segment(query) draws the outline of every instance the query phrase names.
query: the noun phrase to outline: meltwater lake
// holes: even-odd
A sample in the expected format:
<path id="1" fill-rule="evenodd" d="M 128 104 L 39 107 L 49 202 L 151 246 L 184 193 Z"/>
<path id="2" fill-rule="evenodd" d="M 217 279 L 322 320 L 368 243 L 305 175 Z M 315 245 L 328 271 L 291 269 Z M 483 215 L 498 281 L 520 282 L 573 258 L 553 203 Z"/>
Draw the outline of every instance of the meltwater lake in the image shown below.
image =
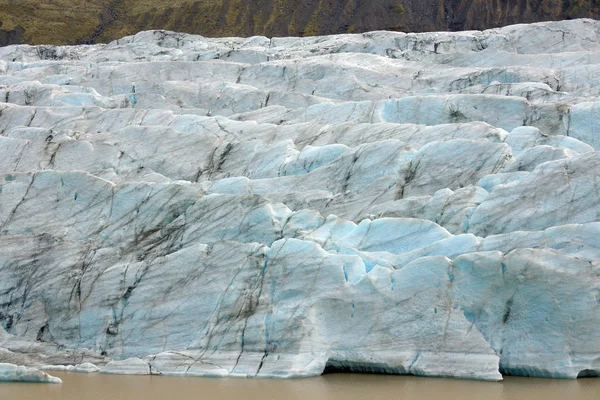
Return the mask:
<path id="1" fill-rule="evenodd" d="M 0 399 L 24 400 L 137 400 L 170 399 L 174 400 L 209 399 L 229 400 L 238 399 L 252 400 L 275 399 L 345 400 L 358 399 L 376 400 L 380 399 L 427 400 L 447 399 L 483 400 L 536 400 L 600 400 L 600 379 L 559 380 L 513 377 L 505 377 L 504 382 L 496 383 L 462 380 L 427 378 L 403 376 L 352 374 L 326 374 L 317 378 L 285 380 L 261 379 L 235 379 L 150 376 L 118 376 L 98 374 L 52 373 L 63 380 L 63 384 L 0 383 Z"/>

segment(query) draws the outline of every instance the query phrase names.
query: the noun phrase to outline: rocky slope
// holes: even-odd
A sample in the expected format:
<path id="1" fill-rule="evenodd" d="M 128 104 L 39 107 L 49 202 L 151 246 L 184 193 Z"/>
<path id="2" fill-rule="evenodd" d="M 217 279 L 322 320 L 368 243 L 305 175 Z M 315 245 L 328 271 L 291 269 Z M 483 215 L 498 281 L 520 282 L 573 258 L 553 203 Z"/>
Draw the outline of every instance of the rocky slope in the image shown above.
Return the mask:
<path id="1" fill-rule="evenodd" d="M 211 39 L 163 31 L 145 32 L 104 45 L 64 47 L 11 46 L 0 49 L 0 362 L 33 366 L 96 363 L 112 372 L 215 376 L 298 377 L 323 373 L 324 368 L 496 380 L 503 374 L 572 378 L 600 373 L 600 142 L 600 22 L 591 20 L 513 26 L 481 32 L 408 34 L 388 32 L 304 38 Z"/>
<path id="2" fill-rule="evenodd" d="M 103 43 L 149 29 L 167 29 L 208 36 L 302 36 L 366 32 L 376 30 L 392 30 L 410 32 L 485 29 L 513 24 L 587 17 L 600 18 L 600 0 L 368 0 L 215 0 L 205 1 L 193 0 L 151 1 L 117 0 L 55 0 L 47 3 L 34 0 L 0 0 L 0 44 L 28 43 L 33 44 L 56 44 Z"/>

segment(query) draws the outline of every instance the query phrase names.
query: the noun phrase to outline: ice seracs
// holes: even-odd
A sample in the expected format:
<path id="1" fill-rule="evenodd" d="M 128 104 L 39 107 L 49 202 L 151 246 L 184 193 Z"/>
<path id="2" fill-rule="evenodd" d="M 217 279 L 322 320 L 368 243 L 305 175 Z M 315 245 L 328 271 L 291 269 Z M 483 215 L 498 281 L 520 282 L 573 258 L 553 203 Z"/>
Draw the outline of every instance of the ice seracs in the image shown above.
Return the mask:
<path id="1" fill-rule="evenodd" d="M 201 376 L 288 377 L 314 376 L 330 369 L 496 380 L 503 374 L 568 378 L 600 374 L 600 219 L 598 210 L 600 69 L 600 22 L 591 19 L 514 26 L 480 32 L 406 34 L 391 32 L 299 38 L 209 38 L 162 31 L 143 32 L 105 45 L 56 47 L 9 46 L 0 49 L 0 361 L 49 369 L 88 372 Z"/>

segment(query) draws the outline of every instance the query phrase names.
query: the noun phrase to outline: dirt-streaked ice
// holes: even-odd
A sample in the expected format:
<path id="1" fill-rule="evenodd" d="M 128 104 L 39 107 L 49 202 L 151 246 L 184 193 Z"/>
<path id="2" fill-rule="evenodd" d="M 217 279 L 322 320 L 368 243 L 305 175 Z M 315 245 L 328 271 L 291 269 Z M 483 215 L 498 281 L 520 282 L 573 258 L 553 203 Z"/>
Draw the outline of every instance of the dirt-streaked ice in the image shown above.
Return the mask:
<path id="1" fill-rule="evenodd" d="M 591 19 L 514 26 L 480 32 L 406 34 L 393 32 L 299 38 L 209 38 L 163 31 L 144 32 L 102 46 L 12 46 L 0 48 L 0 362 L 43 368 L 107 373 L 203 376 L 282 377 L 315 376 L 328 369 L 498 380 L 505 374 L 568 378 L 600 374 L 600 117 L 600 22 Z M 11 376 L 25 370 L 9 367 Z"/>

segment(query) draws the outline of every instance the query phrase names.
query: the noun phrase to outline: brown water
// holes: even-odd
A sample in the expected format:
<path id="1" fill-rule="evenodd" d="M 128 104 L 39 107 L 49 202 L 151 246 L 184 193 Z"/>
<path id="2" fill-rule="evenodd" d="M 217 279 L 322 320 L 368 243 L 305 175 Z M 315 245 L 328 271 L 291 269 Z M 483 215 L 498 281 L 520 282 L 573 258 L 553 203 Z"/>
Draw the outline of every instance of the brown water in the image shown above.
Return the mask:
<path id="1" fill-rule="evenodd" d="M 347 374 L 331 374 L 309 379 L 285 380 L 187 378 L 152 376 L 118 376 L 93 374 L 53 373 L 63 379 L 63 385 L 15 383 L 0 383 L 0 400 L 144 400 L 163 399 L 172 400 L 205 399 L 226 400 L 230 399 L 257 400 L 277 399 L 338 400 L 366 399 L 371 400 L 385 399 L 420 400 L 453 399 L 476 400 L 589 400 L 600 400 L 600 378 L 573 380 L 554 380 L 508 377 L 501 383 L 395 376 Z"/>

